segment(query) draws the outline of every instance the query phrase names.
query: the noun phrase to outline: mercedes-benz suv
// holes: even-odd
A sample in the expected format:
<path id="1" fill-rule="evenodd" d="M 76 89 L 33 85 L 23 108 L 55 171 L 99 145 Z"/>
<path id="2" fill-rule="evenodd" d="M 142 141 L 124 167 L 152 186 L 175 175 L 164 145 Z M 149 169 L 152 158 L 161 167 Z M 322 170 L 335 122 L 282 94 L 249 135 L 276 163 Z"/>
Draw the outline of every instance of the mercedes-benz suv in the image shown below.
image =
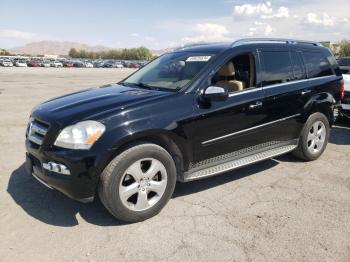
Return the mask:
<path id="1" fill-rule="evenodd" d="M 317 159 L 325 150 L 334 118 L 333 110 L 338 106 L 343 95 L 343 80 L 336 61 L 330 50 L 314 42 L 279 39 L 243 39 L 232 43 L 200 45 L 179 49 L 161 56 L 118 83 L 93 88 L 49 100 L 35 107 L 31 113 L 26 135 L 26 160 L 28 172 L 48 187 L 61 191 L 71 198 L 85 202 L 92 201 L 97 194 L 106 208 L 118 219 L 131 222 L 142 221 L 160 212 L 172 195 L 177 181 L 184 182 L 213 176 L 266 159 L 290 152 L 302 159 L 308 161 Z"/>

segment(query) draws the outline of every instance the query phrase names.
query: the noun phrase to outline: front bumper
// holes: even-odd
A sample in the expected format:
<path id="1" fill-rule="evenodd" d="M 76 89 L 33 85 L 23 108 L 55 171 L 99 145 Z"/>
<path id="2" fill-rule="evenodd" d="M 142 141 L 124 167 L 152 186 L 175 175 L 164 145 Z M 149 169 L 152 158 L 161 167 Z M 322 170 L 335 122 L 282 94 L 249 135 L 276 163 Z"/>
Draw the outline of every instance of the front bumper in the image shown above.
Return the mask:
<path id="1" fill-rule="evenodd" d="M 99 176 L 103 168 L 98 166 L 99 161 L 99 157 L 88 151 L 83 151 L 65 150 L 53 147 L 46 150 L 36 149 L 29 140 L 26 140 L 26 168 L 28 173 L 32 175 L 43 184 L 52 189 L 56 189 L 71 198 L 83 202 L 89 202 L 93 201 L 96 191 L 99 179 Z M 51 161 L 62 164 L 69 168 L 70 172 L 70 175 L 61 174 L 43 168 L 43 164 L 50 162 Z"/>

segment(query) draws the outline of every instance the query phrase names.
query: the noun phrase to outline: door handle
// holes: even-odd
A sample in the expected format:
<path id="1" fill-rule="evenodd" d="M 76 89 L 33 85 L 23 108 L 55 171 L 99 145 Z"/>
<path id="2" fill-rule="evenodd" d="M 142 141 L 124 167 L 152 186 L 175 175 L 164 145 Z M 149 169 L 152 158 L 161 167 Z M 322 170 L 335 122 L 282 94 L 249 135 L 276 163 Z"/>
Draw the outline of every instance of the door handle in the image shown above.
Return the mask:
<path id="1" fill-rule="evenodd" d="M 311 93 L 311 90 L 307 89 L 306 90 L 302 90 L 301 95 L 305 95 L 306 94 Z"/>
<path id="2" fill-rule="evenodd" d="M 250 110 L 255 109 L 262 107 L 263 103 L 260 101 L 258 101 L 254 104 L 249 105 L 249 109 L 252 109 Z"/>

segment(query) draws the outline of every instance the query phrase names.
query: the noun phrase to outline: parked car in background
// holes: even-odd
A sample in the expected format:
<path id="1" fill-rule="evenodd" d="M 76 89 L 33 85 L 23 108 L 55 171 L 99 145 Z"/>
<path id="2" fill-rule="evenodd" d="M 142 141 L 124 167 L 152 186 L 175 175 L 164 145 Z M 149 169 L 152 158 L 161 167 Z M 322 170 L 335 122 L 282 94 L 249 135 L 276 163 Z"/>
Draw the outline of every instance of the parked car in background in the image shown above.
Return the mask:
<path id="1" fill-rule="evenodd" d="M 63 63 L 63 67 L 65 67 L 69 68 L 74 67 L 74 63 L 71 61 L 64 61 Z"/>
<path id="2" fill-rule="evenodd" d="M 111 60 L 108 60 L 104 62 L 103 67 L 106 68 L 114 68 L 115 66 L 115 61 Z"/>
<path id="3" fill-rule="evenodd" d="M 93 68 L 94 67 L 92 63 L 90 62 L 84 61 L 86 62 L 82 62 L 84 63 L 84 67 L 87 68 Z"/>
<path id="4" fill-rule="evenodd" d="M 291 152 L 300 159 L 310 161 L 318 159 L 326 148 L 334 118 L 334 110 L 339 107 L 342 94 L 342 76 L 332 52 L 318 43 L 286 39 L 242 39 L 232 43 L 199 45 L 180 49 L 159 57 L 117 84 L 105 85 L 99 88 L 92 88 L 49 100 L 34 108 L 31 112 L 26 134 L 26 171 L 44 184 L 82 202 L 90 202 L 98 194 L 102 203 L 112 215 L 123 221 L 134 222 L 145 220 L 159 213 L 172 196 L 177 181 L 187 182 L 221 174 L 254 163 Z"/>
<path id="5" fill-rule="evenodd" d="M 62 67 L 63 67 L 63 64 L 59 61 L 54 61 L 52 62 L 51 63 L 51 67 L 57 67 L 55 68 Z"/>
<path id="6" fill-rule="evenodd" d="M 124 64 L 123 66 L 122 62 L 118 61 L 114 63 L 114 67 L 117 68 L 124 68 Z"/>
<path id="7" fill-rule="evenodd" d="M 340 68 L 341 69 L 349 69 L 350 71 L 350 57 L 342 57 L 344 58 L 339 58 L 337 61 Z"/>
<path id="8" fill-rule="evenodd" d="M 41 66 L 41 62 L 38 60 L 31 60 L 26 64 L 30 67 L 40 67 Z"/>
<path id="9" fill-rule="evenodd" d="M 140 64 L 136 63 L 131 63 L 130 66 L 130 68 L 137 68 L 137 69 L 141 67 Z"/>
<path id="10" fill-rule="evenodd" d="M 16 62 L 20 60 L 20 58 L 16 58 L 18 57 L 14 58 L 11 58 L 11 62 L 13 63 L 13 66 L 16 66 Z"/>
<path id="11" fill-rule="evenodd" d="M 22 59 L 21 60 L 17 60 L 15 64 L 16 67 L 27 67 L 27 63 L 26 60 Z"/>
<path id="12" fill-rule="evenodd" d="M 139 62 L 140 67 L 142 67 L 149 63 L 149 61 L 143 61 Z"/>
<path id="13" fill-rule="evenodd" d="M 50 61 L 46 60 L 42 60 L 44 61 L 41 61 L 40 65 L 42 66 L 40 67 L 47 67 L 45 68 L 50 67 L 51 67 L 51 65 Z"/>
<path id="14" fill-rule="evenodd" d="M 74 61 L 73 66 L 74 64 L 74 67 L 80 68 L 84 68 L 85 66 L 84 62 L 80 61 Z"/>
<path id="15" fill-rule="evenodd" d="M 104 67 L 104 63 L 106 62 L 103 61 L 95 61 L 93 64 L 94 67 L 97 68 L 103 68 Z"/>
<path id="16" fill-rule="evenodd" d="M 12 67 L 13 66 L 13 62 L 12 64 L 11 60 L 7 59 L 5 59 L 1 61 L 0 64 L 1 66 L 6 67 Z"/>

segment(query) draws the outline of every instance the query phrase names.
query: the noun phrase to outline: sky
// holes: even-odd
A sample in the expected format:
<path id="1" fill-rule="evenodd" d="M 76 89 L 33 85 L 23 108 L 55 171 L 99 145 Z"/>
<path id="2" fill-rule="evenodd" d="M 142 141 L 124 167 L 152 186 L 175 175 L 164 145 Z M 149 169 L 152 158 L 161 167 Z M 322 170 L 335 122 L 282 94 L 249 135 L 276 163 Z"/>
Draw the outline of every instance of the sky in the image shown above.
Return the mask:
<path id="1" fill-rule="evenodd" d="M 294 1 L 284 0 L 268 1 L 210 0 L 96 0 L 0 0 L 0 48 L 10 48 L 23 45 L 30 42 L 46 40 L 71 41 L 94 45 L 100 45 L 117 48 L 145 46 L 152 49 L 161 49 L 199 42 L 225 42 L 248 37 L 282 37 L 309 40 L 334 42 L 344 39 L 350 39 L 350 0 L 310 0 Z"/>

